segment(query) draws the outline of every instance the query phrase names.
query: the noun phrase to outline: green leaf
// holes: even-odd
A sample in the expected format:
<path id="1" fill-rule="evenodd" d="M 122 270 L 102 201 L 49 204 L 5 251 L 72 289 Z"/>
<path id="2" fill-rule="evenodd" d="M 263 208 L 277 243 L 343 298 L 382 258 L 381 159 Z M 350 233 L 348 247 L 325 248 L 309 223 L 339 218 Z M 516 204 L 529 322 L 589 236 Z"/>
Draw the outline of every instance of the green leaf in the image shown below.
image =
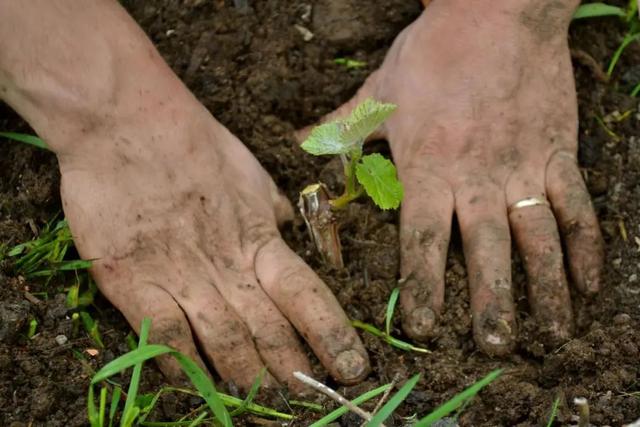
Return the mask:
<path id="1" fill-rule="evenodd" d="M 202 396 L 217 419 L 221 422 L 224 427 L 234 427 L 229 414 L 225 407 L 212 382 L 200 367 L 193 361 L 183 354 L 174 351 L 172 355 L 180 364 L 182 369 Z"/>
<path id="2" fill-rule="evenodd" d="M 368 427 L 375 427 L 381 425 L 393 412 L 406 398 L 411 391 L 416 385 L 420 378 L 420 374 L 416 374 L 404 384 L 398 392 L 380 409 L 366 425 Z"/>
<path id="3" fill-rule="evenodd" d="M 95 384 L 106 379 L 111 376 L 116 374 L 123 370 L 131 367 L 138 363 L 158 356 L 164 354 L 174 352 L 171 348 L 163 345 L 149 344 L 142 348 L 134 350 L 121 356 L 114 360 L 108 363 L 95 374 L 90 384 Z"/>
<path id="4" fill-rule="evenodd" d="M 458 394 L 428 415 L 417 422 L 413 427 L 427 427 L 444 417 L 456 409 L 467 400 L 473 397 L 484 387 L 496 379 L 502 372 L 501 368 L 493 371 L 483 378 L 462 392 Z"/>
<path id="5" fill-rule="evenodd" d="M 366 66 L 367 64 L 366 62 L 353 59 L 344 57 L 334 58 L 334 63 L 338 65 L 342 65 L 346 67 L 348 69 L 356 69 L 361 68 Z"/>
<path id="6" fill-rule="evenodd" d="M 139 383 L 140 383 L 143 361 L 140 361 L 134 366 L 132 375 L 123 412 L 123 418 L 129 419 L 130 413 L 135 408 L 139 408 L 144 406 L 137 405 Z M 145 317 L 141 324 L 140 334 L 139 338 L 138 349 L 143 348 L 147 345 L 148 336 L 151 325 L 151 318 Z"/>
<path id="7" fill-rule="evenodd" d="M 377 153 L 372 154 L 362 157 L 361 162 L 356 165 L 356 177 L 367 193 L 380 208 L 385 209 L 395 209 L 399 207 L 403 197 L 403 186 L 397 178 L 396 169 L 392 162 Z"/>
<path id="8" fill-rule="evenodd" d="M 46 145 L 43 140 L 35 136 L 26 134 L 11 132 L 0 132 L 0 137 L 2 137 L 24 143 L 32 145 L 42 149 L 49 149 Z"/>
<path id="9" fill-rule="evenodd" d="M 343 124 L 339 121 L 324 124 L 314 127 L 307 139 L 302 143 L 301 148 L 313 155 L 326 155 L 345 154 L 349 152 L 352 147 L 347 144 L 343 138 L 342 132 Z"/>
<path id="10" fill-rule="evenodd" d="M 88 393 L 87 403 L 88 417 L 91 427 L 100 427 L 100 423 L 98 411 L 95 404 L 94 397 L 94 392 L 93 385 L 90 385 Z"/>
<path id="11" fill-rule="evenodd" d="M 558 396 L 554 401 L 552 407 L 549 419 L 547 425 L 547 427 L 552 427 L 555 419 L 556 418 L 560 399 Z"/>
<path id="12" fill-rule="evenodd" d="M 624 9 L 614 6 L 599 2 L 595 2 L 581 5 L 576 11 L 573 16 L 573 19 L 578 19 L 599 17 L 610 16 L 616 16 L 625 17 L 626 15 Z"/>
<path id="13" fill-rule="evenodd" d="M 399 295 L 400 288 L 398 286 L 392 290 L 387 307 L 386 311 L 385 322 L 385 331 L 388 336 L 392 335 L 391 334 L 391 327 L 393 315 L 397 302 Z"/>
<path id="14" fill-rule="evenodd" d="M 253 401 L 258 392 L 264 376 L 266 372 L 266 368 L 262 368 L 254 381 L 250 390 L 246 398 L 242 403 L 240 407 L 231 412 L 230 416 L 232 417 L 240 415 L 246 412 L 247 408 Z"/>
<path id="15" fill-rule="evenodd" d="M 431 351 L 425 348 L 413 346 L 412 344 L 406 342 L 389 335 L 372 325 L 362 322 L 358 320 L 352 320 L 351 323 L 353 327 L 358 328 L 370 333 L 375 336 L 383 339 L 390 345 L 399 349 L 407 351 L 413 351 L 423 353 L 430 353 Z"/>
<path id="16" fill-rule="evenodd" d="M 343 139 L 348 145 L 361 144 L 372 133 L 396 110 L 397 106 L 389 103 L 381 103 L 370 98 L 368 98 L 358 105 L 344 122 Z"/>
<path id="17" fill-rule="evenodd" d="M 121 396 L 122 390 L 119 386 L 116 386 L 113 391 L 112 394 L 111 403 L 109 413 L 109 427 L 112 427 L 120 400 Z"/>

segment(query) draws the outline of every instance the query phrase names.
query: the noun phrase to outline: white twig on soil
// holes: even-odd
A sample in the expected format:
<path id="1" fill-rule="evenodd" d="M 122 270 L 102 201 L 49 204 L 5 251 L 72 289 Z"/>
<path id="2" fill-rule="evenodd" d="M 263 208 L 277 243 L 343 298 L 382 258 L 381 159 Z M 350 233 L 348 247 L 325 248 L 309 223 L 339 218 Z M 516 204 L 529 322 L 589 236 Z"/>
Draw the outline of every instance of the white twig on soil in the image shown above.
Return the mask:
<path id="1" fill-rule="evenodd" d="M 333 399 L 367 421 L 371 421 L 373 417 L 372 414 L 360 408 L 348 400 L 337 392 L 326 385 L 310 377 L 299 371 L 295 371 L 293 374 L 295 378 L 309 386 Z M 385 427 L 383 423 L 379 427 Z"/>
<path id="2" fill-rule="evenodd" d="M 586 398 L 582 397 L 574 397 L 574 403 L 578 408 L 579 416 L 578 427 L 589 427 L 590 423 L 589 422 L 590 417 L 589 408 L 588 402 Z"/>

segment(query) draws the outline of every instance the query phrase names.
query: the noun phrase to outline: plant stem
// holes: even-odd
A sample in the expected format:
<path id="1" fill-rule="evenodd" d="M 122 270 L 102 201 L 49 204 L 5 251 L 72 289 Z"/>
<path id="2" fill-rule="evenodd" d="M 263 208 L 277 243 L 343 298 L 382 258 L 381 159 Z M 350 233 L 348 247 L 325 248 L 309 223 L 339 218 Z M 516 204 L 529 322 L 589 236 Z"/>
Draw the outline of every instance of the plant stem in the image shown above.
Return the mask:
<path id="1" fill-rule="evenodd" d="M 347 190 L 340 196 L 337 198 L 329 201 L 331 207 L 337 210 L 345 208 L 350 202 L 358 198 L 364 194 L 364 189 L 360 186 L 355 191 L 351 192 L 347 192 Z"/>
<path id="2" fill-rule="evenodd" d="M 300 194 L 298 206 L 305 221 L 313 242 L 324 261 L 337 268 L 342 268 L 344 267 L 338 230 L 338 225 L 332 207 L 328 190 L 322 183 L 318 183 L 307 186 Z"/>

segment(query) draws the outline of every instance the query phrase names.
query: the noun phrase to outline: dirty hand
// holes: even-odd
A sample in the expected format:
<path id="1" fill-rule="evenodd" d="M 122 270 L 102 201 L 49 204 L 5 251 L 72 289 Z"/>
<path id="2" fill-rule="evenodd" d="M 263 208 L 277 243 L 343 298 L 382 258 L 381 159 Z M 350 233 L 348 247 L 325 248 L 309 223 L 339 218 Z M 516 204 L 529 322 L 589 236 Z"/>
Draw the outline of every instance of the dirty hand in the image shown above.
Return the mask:
<path id="1" fill-rule="evenodd" d="M 586 295 L 599 291 L 603 246 L 597 220 L 576 162 L 578 122 L 575 91 L 566 32 L 577 1 L 452 1 L 433 1 L 420 17 L 397 37 L 379 70 L 373 73 L 353 99 L 326 118 L 343 117 L 367 96 L 399 106 L 377 135 L 388 139 L 406 192 L 401 213 L 402 277 L 406 279 L 401 291 L 404 330 L 414 339 L 425 339 L 437 334 L 437 322 L 444 304 L 444 274 L 453 213 L 458 217 L 467 265 L 475 341 L 488 354 L 506 354 L 514 348 L 516 335 L 515 312 L 511 286 L 511 234 L 514 238 L 527 270 L 529 303 L 545 343 L 553 346 L 570 336 L 573 324 L 570 296 L 565 275 L 559 229 L 565 241 L 573 283 Z"/>
<path id="2" fill-rule="evenodd" d="M 323 364 L 337 380 L 347 383 L 358 381 L 369 372 L 368 358 L 363 346 L 332 293 L 280 237 L 276 224 L 292 214 L 292 209 L 263 168 L 241 142 L 211 116 L 170 70 L 147 38 L 117 2 L 95 2 L 81 7 L 68 0 L 63 8 L 56 2 L 42 1 L 38 3 L 3 2 L 0 11 L 16 26 L 30 31 L 0 31 L 0 95 L 27 120 L 57 154 L 60 164 L 63 207 L 81 257 L 95 260 L 91 271 L 100 289 L 136 329 L 147 315 L 153 322 L 149 341 L 168 344 L 199 361 L 208 359 L 224 380 L 230 380 L 247 390 L 264 366 L 269 370 L 263 384 L 285 383 L 297 391 L 300 387 L 291 374 L 297 370 L 309 373 L 311 368 L 294 330 L 305 338 Z M 170 359 L 162 359 L 161 368 L 172 377 L 178 375 L 179 367 Z"/>

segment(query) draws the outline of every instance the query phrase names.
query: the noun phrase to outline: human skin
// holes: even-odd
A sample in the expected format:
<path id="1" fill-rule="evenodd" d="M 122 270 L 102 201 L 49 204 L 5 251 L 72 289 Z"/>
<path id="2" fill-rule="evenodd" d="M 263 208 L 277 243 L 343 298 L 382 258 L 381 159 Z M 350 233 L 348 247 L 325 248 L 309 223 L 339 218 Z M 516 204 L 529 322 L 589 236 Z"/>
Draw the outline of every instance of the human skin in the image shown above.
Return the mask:
<path id="1" fill-rule="evenodd" d="M 528 273 L 528 300 L 543 341 L 551 348 L 566 340 L 574 330 L 569 288 L 564 270 L 560 234 L 564 237 L 573 284 L 587 296 L 598 292 L 603 259 L 603 242 L 594 211 L 576 161 L 578 120 L 575 90 L 566 32 L 578 1 L 555 0 L 473 1 L 432 1 L 420 17 L 397 37 L 380 68 L 370 76 L 353 99 L 322 120 L 343 117 L 367 96 L 399 106 L 375 137 L 388 139 L 405 191 L 400 220 L 401 268 L 405 281 L 400 293 L 405 333 L 421 341 L 437 335 L 437 323 L 444 305 L 444 271 L 454 211 L 460 227 L 468 273 L 474 334 L 477 343 L 487 354 L 502 355 L 513 350 L 517 334 L 511 283 L 511 235 L 514 239 Z M 550 201 L 550 206 L 541 205 L 507 210 L 515 203 L 530 196 Z M 308 129 L 297 135 L 301 140 Z"/>
<path id="2" fill-rule="evenodd" d="M 199 361 L 206 358 L 223 378 L 247 389 L 262 367 L 268 367 L 267 385 L 284 384 L 300 391 L 291 374 L 296 370 L 311 372 L 295 331 L 301 334 L 333 377 L 348 384 L 364 379 L 370 368 L 364 347 L 328 287 L 282 242 L 276 226 L 292 214 L 290 206 L 249 151 L 207 112 L 165 64 L 144 34 L 115 1 L 99 0 L 80 6 L 73 0 L 0 1 L 0 96 L 30 123 L 56 153 L 60 164 L 63 207 L 82 258 L 96 259 L 91 271 L 101 290 L 137 330 L 143 317 L 153 317 L 152 341 L 169 344 Z M 601 246 L 595 218 L 573 157 L 554 154 L 563 151 L 575 156 L 577 119 L 571 70 L 566 43 L 566 29 L 574 2 L 545 12 L 527 5 L 548 2 L 496 1 L 486 5 L 442 0 L 433 2 L 422 16 L 398 37 L 380 70 L 367 81 L 355 100 L 369 95 L 400 105 L 382 132 L 389 140 L 406 192 L 401 214 L 402 274 L 408 279 L 401 293 L 405 331 L 415 339 L 432 337 L 442 307 L 445 258 L 454 206 L 460 222 L 469 272 L 476 339 L 481 348 L 491 354 L 503 354 L 513 347 L 515 328 L 510 286 L 510 223 L 530 275 L 530 299 L 534 312 L 553 339 L 564 339 L 571 331 L 571 311 L 556 223 L 551 211 L 540 206 L 516 211 L 507 219 L 506 206 L 522 197 L 547 194 L 566 236 L 575 284 L 589 292 L 597 291 Z M 175 377 L 179 368 L 165 358 L 159 363 L 164 372 Z M 543 31 L 535 28 L 548 21 L 556 24 Z M 591 263 L 596 270 L 587 272 L 584 266 Z"/>

